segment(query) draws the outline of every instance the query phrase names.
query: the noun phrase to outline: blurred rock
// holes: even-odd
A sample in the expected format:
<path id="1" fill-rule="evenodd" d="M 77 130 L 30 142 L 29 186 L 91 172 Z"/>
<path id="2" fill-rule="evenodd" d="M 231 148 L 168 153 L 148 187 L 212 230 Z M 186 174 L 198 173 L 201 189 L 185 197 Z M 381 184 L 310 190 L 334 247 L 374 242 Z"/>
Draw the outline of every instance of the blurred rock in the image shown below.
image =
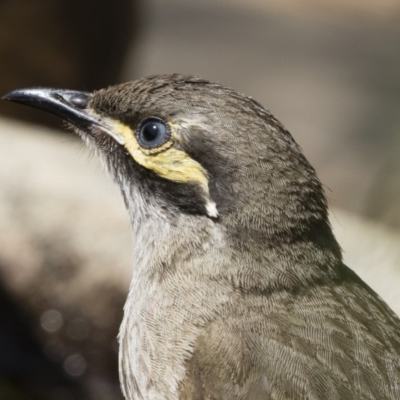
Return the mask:
<path id="1" fill-rule="evenodd" d="M 56 360 L 47 357 L 42 344 L 35 333 L 34 314 L 28 315 L 24 310 L 23 304 L 17 302 L 14 294 L 10 295 L 0 281 L 0 321 L 1 325 L 0 336 L 0 398 L 6 400 L 20 400 L 24 399 L 35 400 L 53 399 L 56 394 L 62 392 L 71 399 L 82 400 L 87 398 L 81 385 L 63 369 L 62 364 Z"/>
<path id="2" fill-rule="evenodd" d="M 399 245 L 400 241 L 400 231 L 392 228 L 382 223 L 377 223 L 371 220 L 364 219 L 354 214 L 335 208 L 331 210 L 330 218 L 335 235 L 343 250 L 344 262 L 353 270 L 390 305 L 393 310 L 400 316 L 400 249 Z"/>
<path id="3" fill-rule="evenodd" d="M 82 385 L 87 394 L 87 399 L 118 399 L 120 394 L 117 370 L 117 345 L 116 338 L 122 315 L 122 309 L 130 280 L 130 231 L 123 204 L 117 189 L 104 175 L 97 163 L 89 160 L 86 151 L 75 137 L 67 135 L 54 135 L 51 131 L 1 120 L 0 128 L 0 277 L 7 290 L 32 318 L 34 334 L 39 337 L 48 359 L 63 366 L 65 373 Z"/>
<path id="4" fill-rule="evenodd" d="M 354 18 L 358 17 L 387 18 L 392 17 L 400 12 L 400 5 L 398 0 L 379 0 L 362 2 L 355 0 L 327 0 L 322 2 L 317 0 L 235 0 L 223 0 L 231 3 L 248 8 L 252 8 L 260 10 L 266 10 L 273 9 L 280 10 L 286 13 L 290 14 L 318 17 L 327 20 L 336 19 L 340 17 Z"/>

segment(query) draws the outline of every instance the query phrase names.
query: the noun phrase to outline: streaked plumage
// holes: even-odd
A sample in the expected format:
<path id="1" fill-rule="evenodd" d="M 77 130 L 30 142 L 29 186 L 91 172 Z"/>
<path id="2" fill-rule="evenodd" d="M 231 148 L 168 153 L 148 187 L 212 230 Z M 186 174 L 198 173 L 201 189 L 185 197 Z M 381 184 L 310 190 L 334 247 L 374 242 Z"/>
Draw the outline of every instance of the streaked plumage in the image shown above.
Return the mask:
<path id="1" fill-rule="evenodd" d="M 400 321 L 382 300 L 342 262 L 341 252 L 328 223 L 326 200 L 318 178 L 292 137 L 273 116 L 255 101 L 222 86 L 188 76 L 166 75 L 152 77 L 87 94 L 74 92 L 30 90 L 12 92 L 6 98 L 46 109 L 68 120 L 89 146 L 93 148 L 120 187 L 130 216 L 134 237 L 133 278 L 120 335 L 120 372 L 123 390 L 127 399 L 246 400 L 400 399 Z M 144 145 L 142 126 L 150 120 L 153 128 L 160 120 L 166 130 L 155 146 Z"/>

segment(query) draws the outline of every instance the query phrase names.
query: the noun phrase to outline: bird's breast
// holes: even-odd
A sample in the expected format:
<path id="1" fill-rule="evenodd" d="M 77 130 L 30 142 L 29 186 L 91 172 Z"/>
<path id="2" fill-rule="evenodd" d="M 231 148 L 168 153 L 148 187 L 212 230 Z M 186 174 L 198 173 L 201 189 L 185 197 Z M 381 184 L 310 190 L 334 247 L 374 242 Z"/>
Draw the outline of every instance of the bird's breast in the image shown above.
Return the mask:
<path id="1" fill-rule="evenodd" d="M 127 399 L 178 399 L 178 392 L 179 386 L 186 374 L 186 362 L 193 354 L 195 343 L 204 330 L 206 326 L 218 316 L 230 301 L 233 294 L 232 290 L 210 281 L 201 282 L 201 278 L 186 272 L 177 270 L 169 276 L 165 276 L 163 281 L 149 281 L 145 284 L 133 283 L 125 308 L 124 320 L 121 326 L 120 337 L 120 373 L 123 389 Z"/>

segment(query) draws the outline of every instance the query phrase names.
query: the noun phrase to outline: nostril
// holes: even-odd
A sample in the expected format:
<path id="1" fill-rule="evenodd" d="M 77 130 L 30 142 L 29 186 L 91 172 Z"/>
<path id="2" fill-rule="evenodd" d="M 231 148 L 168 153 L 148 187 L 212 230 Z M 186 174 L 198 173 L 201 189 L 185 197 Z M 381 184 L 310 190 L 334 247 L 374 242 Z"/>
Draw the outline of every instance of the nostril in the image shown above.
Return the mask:
<path id="1" fill-rule="evenodd" d="M 87 107 L 88 102 L 90 98 L 90 94 L 86 92 L 72 91 L 67 91 L 62 94 L 63 99 L 67 102 L 75 107 L 75 108 L 84 109 Z"/>

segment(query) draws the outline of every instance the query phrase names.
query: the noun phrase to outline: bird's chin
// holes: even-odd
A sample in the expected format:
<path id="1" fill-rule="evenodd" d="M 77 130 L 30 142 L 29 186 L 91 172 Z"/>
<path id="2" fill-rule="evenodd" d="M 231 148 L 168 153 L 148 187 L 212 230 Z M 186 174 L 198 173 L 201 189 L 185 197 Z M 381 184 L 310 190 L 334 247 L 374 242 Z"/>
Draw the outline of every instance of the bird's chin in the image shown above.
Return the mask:
<path id="1" fill-rule="evenodd" d="M 83 126 L 78 123 L 73 123 L 64 121 L 63 123 L 63 127 L 80 138 L 86 147 L 88 147 L 91 151 L 95 151 L 97 147 L 96 142 L 96 138 L 95 134 L 91 132 L 91 129 L 87 126 Z"/>
<path id="2" fill-rule="evenodd" d="M 65 123 L 65 128 L 75 133 L 89 149 L 102 159 L 108 156 L 110 150 L 114 151 L 120 148 L 124 147 L 118 143 L 107 133 L 100 129 L 96 126 L 83 126 L 78 123 Z M 102 149 L 105 149 L 104 155 Z"/>

